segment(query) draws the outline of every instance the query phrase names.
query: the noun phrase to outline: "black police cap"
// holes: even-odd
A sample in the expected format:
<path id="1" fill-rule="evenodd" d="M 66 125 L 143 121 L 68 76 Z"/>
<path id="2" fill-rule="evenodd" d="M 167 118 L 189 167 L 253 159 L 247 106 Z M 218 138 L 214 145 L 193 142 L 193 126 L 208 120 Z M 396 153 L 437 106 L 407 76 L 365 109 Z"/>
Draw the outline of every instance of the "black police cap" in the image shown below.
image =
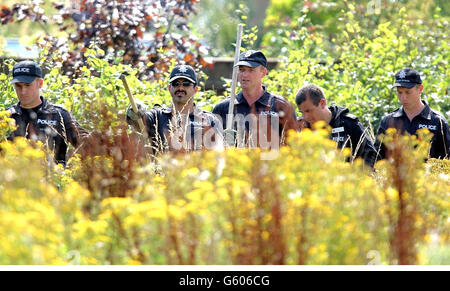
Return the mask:
<path id="1" fill-rule="evenodd" d="M 418 84 L 422 84 L 422 81 L 420 75 L 417 71 L 410 68 L 404 68 L 395 74 L 395 77 L 396 81 L 393 86 L 394 87 L 400 87 L 411 88 Z"/>
<path id="2" fill-rule="evenodd" d="M 195 84 L 197 84 L 197 79 L 196 74 L 194 70 L 191 66 L 187 65 L 178 65 L 173 68 L 173 69 L 170 75 L 169 83 L 175 80 L 180 78 L 184 78 L 190 81 Z"/>
<path id="3" fill-rule="evenodd" d="M 32 61 L 22 61 L 13 66 L 13 78 L 11 82 L 12 84 L 17 83 L 25 83 L 29 84 L 34 81 L 36 77 L 42 78 L 42 71 L 40 67 L 36 62 Z"/>
<path id="4" fill-rule="evenodd" d="M 245 66 L 254 68 L 259 66 L 262 65 L 263 67 L 267 67 L 267 60 L 265 56 L 261 51 L 249 50 L 240 54 L 239 58 L 239 62 L 234 66 Z"/>

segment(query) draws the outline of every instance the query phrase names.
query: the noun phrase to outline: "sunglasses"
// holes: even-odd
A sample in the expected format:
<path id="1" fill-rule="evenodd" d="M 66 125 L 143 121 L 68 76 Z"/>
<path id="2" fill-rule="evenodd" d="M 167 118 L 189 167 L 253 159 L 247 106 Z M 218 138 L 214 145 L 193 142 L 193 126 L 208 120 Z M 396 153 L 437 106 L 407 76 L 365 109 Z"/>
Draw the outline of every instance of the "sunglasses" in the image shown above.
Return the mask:
<path id="1" fill-rule="evenodd" d="M 192 84 L 194 83 L 187 81 L 179 82 L 181 81 L 173 81 L 172 83 L 171 81 L 171 85 L 172 87 L 176 87 L 180 86 L 181 83 L 183 86 L 184 87 L 188 87 Z"/>

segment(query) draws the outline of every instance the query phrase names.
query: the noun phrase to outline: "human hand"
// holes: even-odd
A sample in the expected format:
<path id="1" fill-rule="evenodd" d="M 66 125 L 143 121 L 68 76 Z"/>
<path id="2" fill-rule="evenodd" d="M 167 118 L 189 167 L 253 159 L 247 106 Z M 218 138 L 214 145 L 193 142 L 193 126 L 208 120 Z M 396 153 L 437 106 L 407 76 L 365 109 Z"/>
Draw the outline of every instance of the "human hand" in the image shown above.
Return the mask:
<path id="1" fill-rule="evenodd" d="M 136 106 L 138 110 L 138 112 L 135 112 L 130 104 L 128 108 L 126 114 L 128 118 L 134 121 L 136 121 L 144 116 L 145 112 L 147 109 L 147 108 L 144 104 L 140 102 L 136 102 Z"/>

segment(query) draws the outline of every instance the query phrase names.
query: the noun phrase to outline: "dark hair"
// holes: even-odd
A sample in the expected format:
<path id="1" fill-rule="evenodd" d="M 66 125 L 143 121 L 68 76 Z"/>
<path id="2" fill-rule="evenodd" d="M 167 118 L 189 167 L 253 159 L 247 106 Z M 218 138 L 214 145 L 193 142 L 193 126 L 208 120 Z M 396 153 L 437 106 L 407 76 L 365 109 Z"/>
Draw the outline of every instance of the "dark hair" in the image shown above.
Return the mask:
<path id="1" fill-rule="evenodd" d="M 301 105 L 308 98 L 310 99 L 314 106 L 318 106 L 321 99 L 326 99 L 322 88 L 314 84 L 308 84 L 299 89 L 299 90 L 296 95 L 295 100 L 295 101 L 297 105 Z"/>

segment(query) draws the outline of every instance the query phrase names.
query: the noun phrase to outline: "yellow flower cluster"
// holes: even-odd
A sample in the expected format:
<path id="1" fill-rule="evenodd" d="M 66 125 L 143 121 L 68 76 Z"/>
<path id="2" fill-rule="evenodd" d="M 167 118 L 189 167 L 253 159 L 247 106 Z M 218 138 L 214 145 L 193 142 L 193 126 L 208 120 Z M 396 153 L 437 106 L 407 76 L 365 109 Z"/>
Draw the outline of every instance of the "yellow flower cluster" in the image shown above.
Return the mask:
<path id="1" fill-rule="evenodd" d="M 16 129 L 16 125 L 14 119 L 10 118 L 10 113 L 7 111 L 1 111 L 0 109 L 0 140 L 5 140 L 9 135 L 12 132 Z"/>
<path id="2" fill-rule="evenodd" d="M 435 263 L 428 256 L 430 247 L 436 246 L 448 253 L 450 241 L 449 201 L 450 183 L 447 160 L 423 163 L 420 142 L 412 137 L 401 138 L 396 145 L 405 152 L 400 156 L 378 163 L 375 171 L 365 168 L 364 163 L 358 159 L 354 164 L 344 162 L 349 153 L 339 151 L 327 137 L 328 132 L 305 130 L 301 133 L 290 136 L 288 147 L 282 147 L 274 160 L 260 159 L 264 152 L 258 149 L 231 149 L 223 151 L 203 151 L 182 155 L 162 157 L 157 168 L 152 164 L 144 165 L 135 171 L 124 193 L 107 192 L 104 187 L 87 185 L 93 181 L 109 185 L 114 163 L 101 157 L 91 158 L 100 177 L 86 177 L 79 156 L 72 160 L 68 169 L 49 169 L 41 150 L 24 139 L 2 143 L 0 183 L 0 264 L 293 264 L 365 264 L 377 262 L 384 263 Z M 405 246 L 409 249 L 408 256 L 402 256 Z"/>

